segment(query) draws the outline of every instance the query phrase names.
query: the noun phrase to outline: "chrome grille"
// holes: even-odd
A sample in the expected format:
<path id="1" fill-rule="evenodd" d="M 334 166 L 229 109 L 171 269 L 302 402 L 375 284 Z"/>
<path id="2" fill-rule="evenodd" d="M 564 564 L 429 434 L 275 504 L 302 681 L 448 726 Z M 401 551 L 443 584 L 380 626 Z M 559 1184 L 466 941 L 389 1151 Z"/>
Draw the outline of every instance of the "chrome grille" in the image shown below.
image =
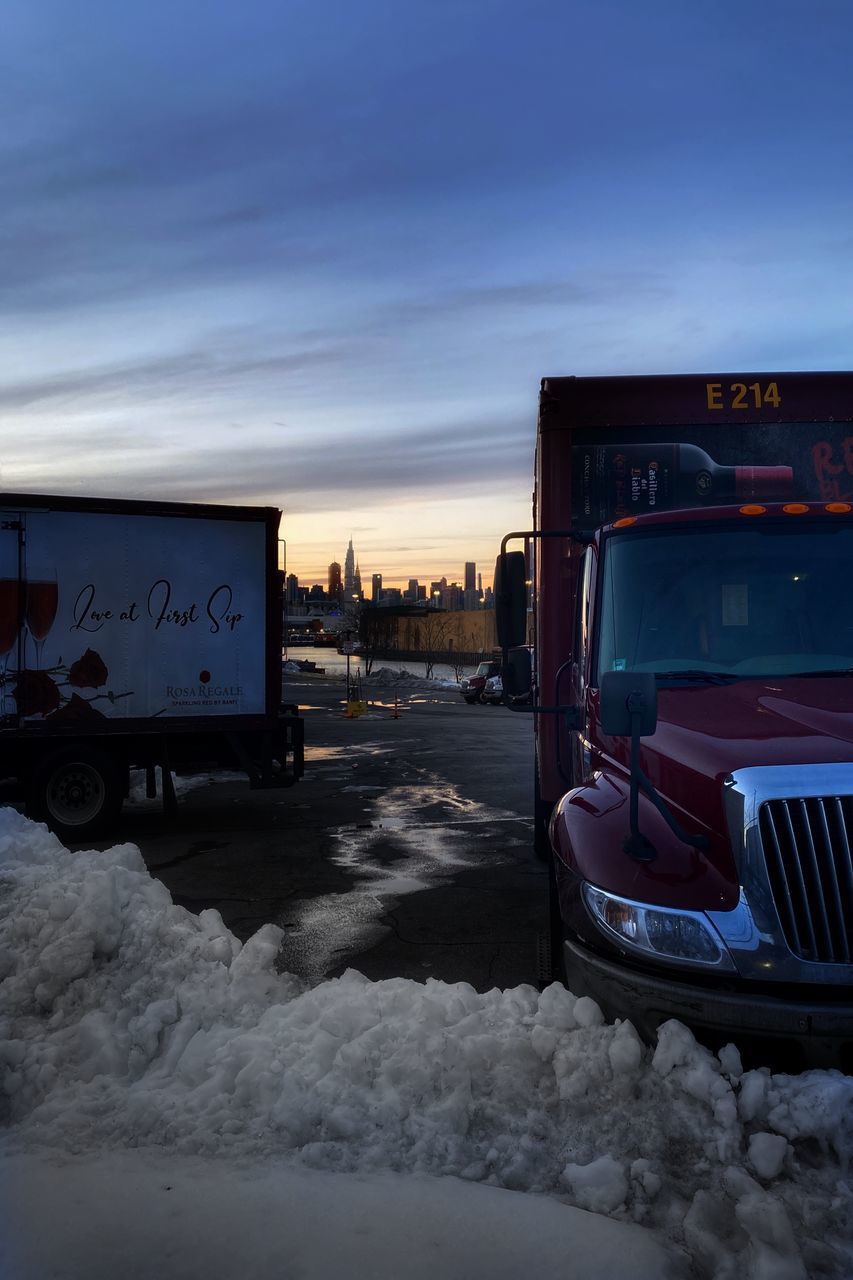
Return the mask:
<path id="1" fill-rule="evenodd" d="M 766 801 L 759 810 L 759 826 L 771 888 L 787 944 L 796 955 L 805 960 L 828 963 L 851 963 L 853 944 L 853 796 L 827 796 Z"/>

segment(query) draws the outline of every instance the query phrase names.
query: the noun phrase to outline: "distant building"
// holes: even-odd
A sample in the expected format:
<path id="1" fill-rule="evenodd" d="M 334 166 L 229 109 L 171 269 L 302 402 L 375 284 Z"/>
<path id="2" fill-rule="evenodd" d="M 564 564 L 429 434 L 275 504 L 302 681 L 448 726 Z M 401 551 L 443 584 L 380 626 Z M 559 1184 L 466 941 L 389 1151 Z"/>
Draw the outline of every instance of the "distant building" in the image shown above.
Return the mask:
<path id="1" fill-rule="evenodd" d="M 328 594 L 330 598 L 340 598 L 343 589 L 341 569 L 341 565 L 337 562 L 332 562 L 328 568 Z"/>
<path id="2" fill-rule="evenodd" d="M 297 575 L 292 573 L 287 576 L 285 586 L 285 597 L 287 605 L 296 605 L 299 601 L 299 585 Z"/>
<path id="3" fill-rule="evenodd" d="M 476 590 L 476 562 L 465 562 L 464 573 L 464 590 L 467 592 Z"/>
<path id="4" fill-rule="evenodd" d="M 382 573 L 373 573 L 371 583 L 371 598 L 374 604 L 378 604 L 382 593 Z"/>
<path id="5" fill-rule="evenodd" d="M 431 582 L 430 587 L 430 603 L 433 607 L 442 608 L 447 608 L 446 594 L 448 589 L 447 578 L 443 576 L 441 580 Z"/>

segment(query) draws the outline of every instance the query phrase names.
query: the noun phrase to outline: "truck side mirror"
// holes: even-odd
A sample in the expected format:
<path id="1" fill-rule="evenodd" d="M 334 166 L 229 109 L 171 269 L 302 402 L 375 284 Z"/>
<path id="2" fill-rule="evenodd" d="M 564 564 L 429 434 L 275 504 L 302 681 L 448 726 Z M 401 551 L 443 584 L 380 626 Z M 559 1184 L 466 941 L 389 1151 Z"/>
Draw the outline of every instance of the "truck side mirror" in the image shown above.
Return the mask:
<path id="1" fill-rule="evenodd" d="M 498 642 L 503 649 L 512 649 L 525 645 L 527 624 L 527 590 L 525 553 L 519 551 L 502 553 L 497 559 L 494 579 L 495 617 Z"/>
<path id="2" fill-rule="evenodd" d="M 657 687 L 654 672 L 609 671 L 602 674 L 600 686 L 600 719 L 604 733 L 614 736 L 630 736 L 632 732 L 632 717 L 639 715 L 639 736 L 649 736 L 655 733 L 657 722 Z"/>
<path id="3" fill-rule="evenodd" d="M 530 651 L 525 645 L 509 651 L 506 664 L 502 668 L 501 676 L 504 693 L 513 699 L 520 698 L 530 695 L 532 687 L 532 667 Z"/>

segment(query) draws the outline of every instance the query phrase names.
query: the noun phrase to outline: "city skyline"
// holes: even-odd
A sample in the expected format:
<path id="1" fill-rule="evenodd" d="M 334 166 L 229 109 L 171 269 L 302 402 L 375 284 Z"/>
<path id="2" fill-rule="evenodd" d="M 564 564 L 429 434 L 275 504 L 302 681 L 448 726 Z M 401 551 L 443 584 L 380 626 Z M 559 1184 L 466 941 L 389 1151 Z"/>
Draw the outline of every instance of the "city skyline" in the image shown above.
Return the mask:
<path id="1" fill-rule="evenodd" d="M 299 572 L 290 565 L 286 565 L 286 576 L 296 578 L 300 588 L 323 587 L 329 595 L 355 596 L 364 601 L 374 600 L 377 591 L 392 589 L 404 592 L 415 582 L 428 591 L 433 584 L 443 582 L 449 587 L 457 587 L 462 591 L 482 595 L 483 590 L 491 587 L 492 573 L 478 570 L 475 561 L 464 560 L 462 574 L 447 571 L 433 575 L 416 575 L 403 573 L 398 576 L 371 568 L 360 572 L 360 555 L 356 554 L 352 537 L 350 538 L 344 556 L 330 561 L 320 573 Z"/>
<path id="2" fill-rule="evenodd" d="M 5 11 L 2 105 L 3 236 L 0 240 L 2 489 L 11 491 L 277 506 L 290 568 L 317 583 L 354 537 L 364 576 L 381 570 L 388 584 L 460 576 L 472 559 L 488 584 L 503 533 L 529 527 L 538 386 L 542 376 L 848 368 L 853 176 L 845 164 L 853 97 L 847 57 L 853 10 L 833 0 L 812 8 L 754 0 L 726 22 L 713 6 L 622 0 L 471 0 L 471 4 L 330 0 L 300 6 L 250 0 L 238 10 L 196 0 L 136 8 L 90 0 L 84 38 L 72 7 L 11 0 Z"/>
<path id="3" fill-rule="evenodd" d="M 475 562 L 484 587 L 492 585 L 495 561 L 500 549 L 500 540 L 506 529 L 496 528 L 493 538 L 490 529 L 471 539 L 481 550 L 481 555 L 475 558 L 461 539 L 452 538 L 455 545 L 459 541 L 459 548 L 449 552 L 438 548 L 427 559 L 417 539 L 409 537 L 404 544 L 397 546 L 371 537 L 368 528 L 365 548 L 359 542 L 358 557 L 364 589 L 368 591 L 372 574 L 381 573 L 385 585 L 404 589 L 410 577 L 417 576 L 422 581 L 438 580 L 442 577 L 464 583 L 465 563 Z M 341 541 L 331 539 L 294 545 L 288 534 L 288 512 L 283 510 L 281 535 L 286 545 L 287 573 L 296 572 L 300 582 L 325 583 L 332 560 L 338 562 L 344 576 L 346 552 L 340 550 Z M 519 509 L 514 525 L 528 527 L 531 518 L 530 512 Z M 346 534 L 342 540 L 345 546 L 354 535 Z M 348 527 L 345 517 L 340 523 L 342 530 Z"/>

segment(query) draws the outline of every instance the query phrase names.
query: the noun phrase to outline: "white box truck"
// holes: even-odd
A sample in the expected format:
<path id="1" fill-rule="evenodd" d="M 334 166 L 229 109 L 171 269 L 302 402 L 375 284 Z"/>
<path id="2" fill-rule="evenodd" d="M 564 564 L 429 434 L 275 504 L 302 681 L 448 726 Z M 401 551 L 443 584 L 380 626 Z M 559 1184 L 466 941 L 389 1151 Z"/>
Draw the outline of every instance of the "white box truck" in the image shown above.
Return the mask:
<path id="1" fill-rule="evenodd" d="M 282 611 L 278 548 L 279 510 L 273 509 L 13 494 L 0 494 L 0 777 L 17 777 L 26 795 L 28 812 L 47 821 L 62 837 L 77 842 L 103 833 L 118 817 L 133 767 L 147 770 L 149 796 L 153 793 L 156 766 L 162 769 L 164 805 L 174 803 L 172 770 L 205 766 L 244 770 L 253 788 L 292 785 L 303 771 L 303 724 L 295 706 L 282 703 Z"/>

